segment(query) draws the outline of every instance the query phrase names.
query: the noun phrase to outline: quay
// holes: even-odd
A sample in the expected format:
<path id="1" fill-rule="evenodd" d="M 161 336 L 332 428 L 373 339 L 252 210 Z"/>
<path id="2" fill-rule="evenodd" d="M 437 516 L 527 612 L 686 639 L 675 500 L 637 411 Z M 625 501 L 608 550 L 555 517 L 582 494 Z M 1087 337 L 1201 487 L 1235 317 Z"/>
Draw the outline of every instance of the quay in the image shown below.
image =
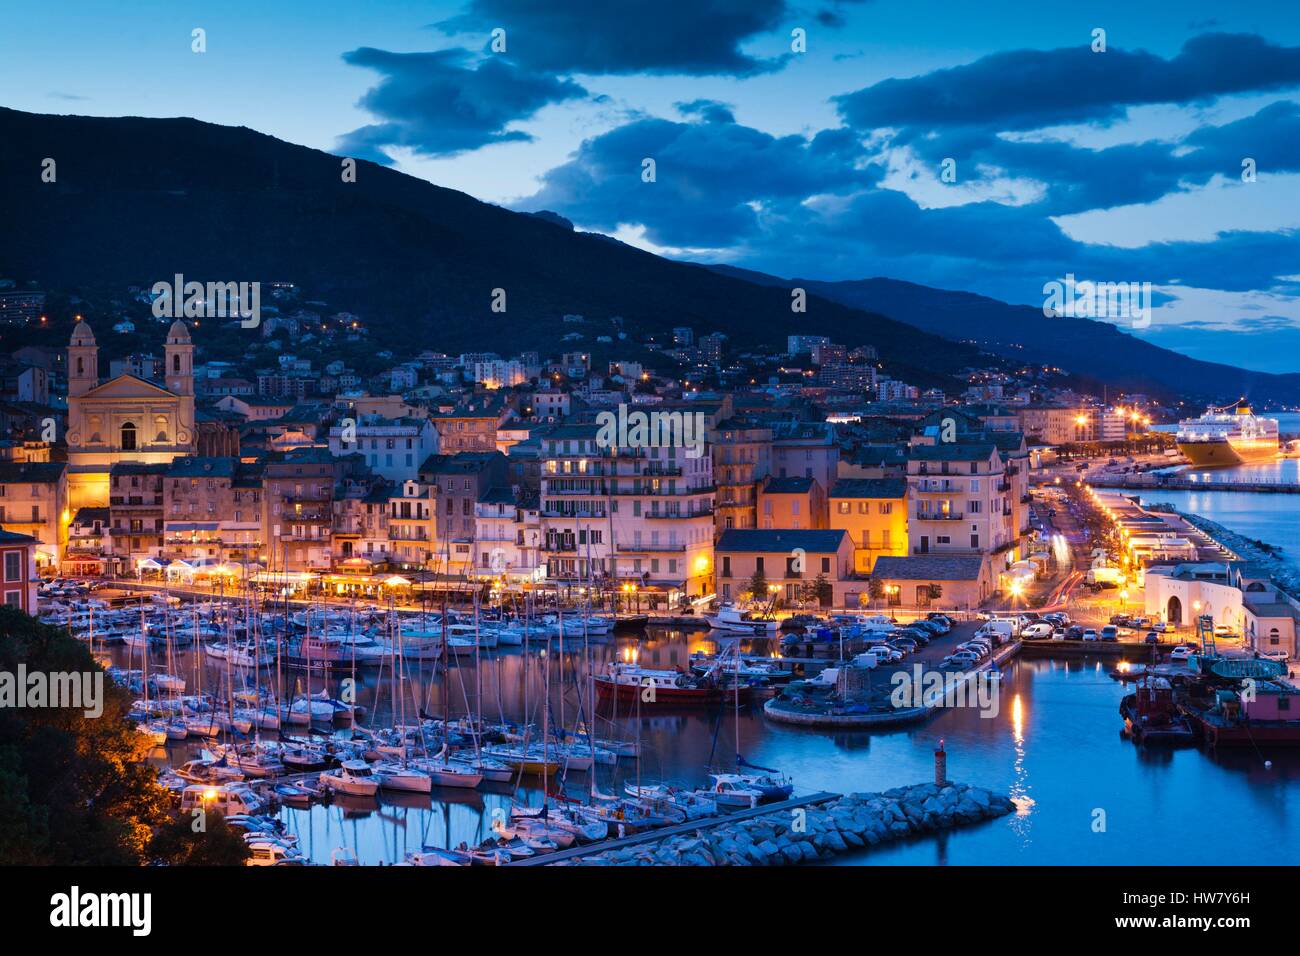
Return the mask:
<path id="1" fill-rule="evenodd" d="M 581 846 L 575 846 L 549 854 L 512 861 L 506 866 L 530 866 L 549 865 L 583 856 L 619 850 L 629 847 L 656 842 L 681 834 L 686 834 L 754 817 L 790 811 L 799 808 L 819 805 L 839 798 L 843 795 L 827 792 L 820 792 L 811 795 L 739 810 L 722 815 L 673 825 L 620 838 L 612 838 Z"/>
<path id="2" fill-rule="evenodd" d="M 1300 492 L 1300 484 L 1292 483 L 1234 479 L 1226 477 L 1199 478 L 1205 471 L 1175 475 L 1135 474 L 1120 475 L 1107 473 L 1083 477 L 1090 486 L 1154 491 L 1165 490 L 1210 491 L 1229 491 L 1296 494 Z"/>
<path id="3" fill-rule="evenodd" d="M 696 866 L 767 866 L 822 861 L 882 844 L 979 823 L 1012 813 L 1017 807 L 1009 798 L 978 787 L 944 780 L 872 793 L 835 794 L 823 793 L 705 820 L 691 822 L 621 840 L 607 841 L 505 865 Z"/>

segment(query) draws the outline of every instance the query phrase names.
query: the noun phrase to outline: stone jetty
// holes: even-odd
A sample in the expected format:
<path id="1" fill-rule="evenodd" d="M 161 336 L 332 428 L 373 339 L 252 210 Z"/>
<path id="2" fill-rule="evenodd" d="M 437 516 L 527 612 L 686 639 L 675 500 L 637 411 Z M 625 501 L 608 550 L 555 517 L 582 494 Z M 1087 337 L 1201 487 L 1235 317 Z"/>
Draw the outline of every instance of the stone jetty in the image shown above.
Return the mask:
<path id="1" fill-rule="evenodd" d="M 981 822 L 1014 812 L 1015 806 L 1008 798 L 974 786 L 951 782 L 941 787 L 931 782 L 877 793 L 857 793 L 838 797 L 820 805 L 784 810 L 732 822 L 723 822 L 654 841 L 574 857 L 554 865 L 653 866 L 747 866 L 780 865 L 817 861 L 910 837 Z"/>

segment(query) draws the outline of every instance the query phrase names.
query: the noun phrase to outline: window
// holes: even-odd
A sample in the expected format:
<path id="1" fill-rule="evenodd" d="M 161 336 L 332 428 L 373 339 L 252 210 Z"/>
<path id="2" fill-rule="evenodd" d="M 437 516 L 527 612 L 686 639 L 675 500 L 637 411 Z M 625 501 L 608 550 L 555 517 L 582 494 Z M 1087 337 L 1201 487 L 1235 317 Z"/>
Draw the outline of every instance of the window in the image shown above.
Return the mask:
<path id="1" fill-rule="evenodd" d="M 9 606 L 22 608 L 22 592 L 19 590 L 7 590 L 4 594 L 4 603 Z"/>
<path id="2" fill-rule="evenodd" d="M 830 558 L 823 557 L 821 560 L 821 572 L 824 574 L 830 573 L 831 568 L 830 565 L 831 563 Z"/>
<path id="3" fill-rule="evenodd" d="M 127 422 L 122 425 L 120 432 L 121 439 L 120 442 L 122 450 L 128 451 L 137 449 L 136 434 L 136 427 L 132 422 Z"/>
<path id="4" fill-rule="evenodd" d="M 881 515 L 888 515 L 892 514 L 892 502 L 881 502 L 878 506 L 878 513 Z"/>
<path id="5" fill-rule="evenodd" d="M 731 557 L 728 555 L 722 557 L 722 577 L 731 577 Z"/>
<path id="6" fill-rule="evenodd" d="M 838 512 L 841 514 L 849 514 L 851 511 L 851 502 L 845 501 L 838 502 Z"/>
<path id="7" fill-rule="evenodd" d="M 22 578 L 22 556 L 21 552 L 15 551 L 6 551 L 4 557 L 4 581 L 9 582 L 20 581 Z"/>

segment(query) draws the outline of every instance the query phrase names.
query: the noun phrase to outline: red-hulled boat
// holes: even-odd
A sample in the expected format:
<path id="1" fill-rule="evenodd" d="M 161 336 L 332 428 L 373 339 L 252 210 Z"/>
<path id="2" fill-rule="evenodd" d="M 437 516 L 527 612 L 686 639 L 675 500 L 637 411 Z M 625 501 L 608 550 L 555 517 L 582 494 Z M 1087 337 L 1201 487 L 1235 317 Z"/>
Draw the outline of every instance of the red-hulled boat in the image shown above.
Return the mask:
<path id="1" fill-rule="evenodd" d="M 609 671 L 594 678 L 597 692 L 602 700 L 614 699 L 633 702 L 639 699 L 644 703 L 669 703 L 685 705 L 707 705 L 721 702 L 732 703 L 745 703 L 751 698 L 752 686 L 746 683 L 724 682 L 724 678 L 716 673 L 699 676 L 674 670 L 655 670 L 627 664 L 613 664 Z"/>

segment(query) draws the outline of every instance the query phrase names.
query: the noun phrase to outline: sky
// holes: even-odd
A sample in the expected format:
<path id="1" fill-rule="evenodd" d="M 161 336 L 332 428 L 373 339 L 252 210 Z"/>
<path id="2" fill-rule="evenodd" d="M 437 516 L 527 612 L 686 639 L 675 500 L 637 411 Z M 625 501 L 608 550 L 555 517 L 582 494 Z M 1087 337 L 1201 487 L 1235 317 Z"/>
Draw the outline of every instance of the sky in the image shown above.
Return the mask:
<path id="1" fill-rule="evenodd" d="M 576 224 L 668 256 L 762 270 L 779 276 L 839 280 L 885 276 L 1042 307 L 1046 285 L 1064 279 L 1151 284 L 1151 322 L 1111 317 L 1134 334 L 1192 356 L 1275 373 L 1300 371 L 1300 21 L 1295 2 L 933 2 L 922 0 L 495 0 L 348 2 L 135 0 L 131 3 L 49 2 L 0 5 L 0 105 L 36 112 L 192 118 L 255 129 L 285 140 L 383 164 L 512 209 L 556 211 Z"/>

